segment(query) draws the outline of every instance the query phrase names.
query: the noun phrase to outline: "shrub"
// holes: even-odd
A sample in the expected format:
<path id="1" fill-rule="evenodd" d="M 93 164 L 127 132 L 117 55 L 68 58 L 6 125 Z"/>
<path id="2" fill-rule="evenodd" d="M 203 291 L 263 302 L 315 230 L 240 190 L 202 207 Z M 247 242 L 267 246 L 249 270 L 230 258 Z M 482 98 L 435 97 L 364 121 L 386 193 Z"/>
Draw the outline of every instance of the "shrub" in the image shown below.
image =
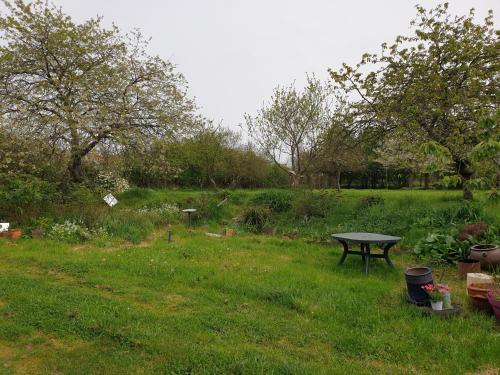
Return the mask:
<path id="1" fill-rule="evenodd" d="M 190 208 L 194 208 L 197 210 L 192 216 L 194 220 L 198 220 L 203 219 L 210 221 L 215 221 L 219 220 L 223 217 L 224 213 L 224 207 L 219 204 L 219 200 L 217 194 L 211 193 L 203 193 L 195 198 L 189 197 L 186 199 L 186 203 Z"/>
<path id="2" fill-rule="evenodd" d="M 292 205 L 292 213 L 295 218 L 300 219 L 308 220 L 312 218 L 322 218 L 326 216 L 332 205 L 333 201 L 333 196 L 329 193 L 325 191 L 321 192 L 311 191 L 305 191 L 299 195 Z"/>
<path id="3" fill-rule="evenodd" d="M 31 218 L 40 214 L 58 201 L 59 195 L 56 185 L 38 178 L 30 175 L 0 174 L 0 217 L 11 222 L 25 222 Z"/>
<path id="4" fill-rule="evenodd" d="M 104 172 L 100 171 L 95 178 L 93 182 L 96 186 L 105 191 L 115 193 L 120 193 L 124 192 L 130 188 L 128 181 L 124 178 L 116 175 L 110 172 Z"/>
<path id="5" fill-rule="evenodd" d="M 67 220 L 66 222 L 54 224 L 50 229 L 48 236 L 51 239 L 73 243 L 77 243 L 82 242 L 88 240 L 92 237 L 92 233 L 84 226 L 80 223 L 75 222 Z"/>
<path id="6" fill-rule="evenodd" d="M 293 196 L 292 192 L 284 190 L 265 190 L 258 193 L 253 197 L 252 202 L 259 205 L 264 205 L 268 207 L 275 212 L 283 212 L 287 211 L 291 208 L 292 204 Z"/>
<path id="7" fill-rule="evenodd" d="M 243 212 L 239 218 L 240 224 L 248 231 L 256 233 L 260 233 L 268 223 L 270 218 L 270 211 L 268 208 L 256 207 L 247 207 Z"/>
<path id="8" fill-rule="evenodd" d="M 468 256 L 467 252 L 470 245 L 467 241 L 460 241 L 456 239 L 458 232 L 455 228 L 449 231 L 437 231 L 428 235 L 416 244 L 413 250 L 413 252 L 417 257 L 429 260 L 434 263 L 454 263 L 461 259 L 465 258 Z"/>

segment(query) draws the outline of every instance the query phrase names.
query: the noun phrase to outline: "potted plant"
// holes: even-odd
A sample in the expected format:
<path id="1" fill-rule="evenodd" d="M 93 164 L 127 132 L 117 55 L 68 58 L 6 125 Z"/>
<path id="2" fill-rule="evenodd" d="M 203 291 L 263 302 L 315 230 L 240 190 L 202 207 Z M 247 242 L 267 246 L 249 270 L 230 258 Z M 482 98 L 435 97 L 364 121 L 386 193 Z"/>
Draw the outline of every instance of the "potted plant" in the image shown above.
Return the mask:
<path id="1" fill-rule="evenodd" d="M 468 273 L 479 273 L 481 270 L 481 263 L 477 260 L 469 258 L 470 250 L 469 246 L 465 244 L 459 248 L 460 257 L 457 264 L 458 266 L 458 276 L 462 279 L 466 278 Z"/>
<path id="2" fill-rule="evenodd" d="M 432 309 L 435 310 L 442 310 L 443 308 L 443 295 L 440 288 L 431 284 L 427 284 L 422 286 L 422 288 L 427 294 L 430 300 Z"/>

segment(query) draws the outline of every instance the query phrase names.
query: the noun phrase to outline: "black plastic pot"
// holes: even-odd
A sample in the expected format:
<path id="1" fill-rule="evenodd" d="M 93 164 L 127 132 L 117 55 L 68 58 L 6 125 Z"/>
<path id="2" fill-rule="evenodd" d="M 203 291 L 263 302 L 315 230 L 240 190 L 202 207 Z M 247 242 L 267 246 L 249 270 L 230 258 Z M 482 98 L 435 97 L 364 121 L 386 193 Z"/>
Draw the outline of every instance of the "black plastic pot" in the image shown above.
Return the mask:
<path id="1" fill-rule="evenodd" d="M 433 284 L 432 269 L 428 267 L 413 267 L 405 270 L 404 272 L 407 286 L 408 293 L 408 297 L 411 302 L 418 304 L 424 304 L 428 303 L 428 296 L 426 292 L 422 289 L 422 285 Z"/>

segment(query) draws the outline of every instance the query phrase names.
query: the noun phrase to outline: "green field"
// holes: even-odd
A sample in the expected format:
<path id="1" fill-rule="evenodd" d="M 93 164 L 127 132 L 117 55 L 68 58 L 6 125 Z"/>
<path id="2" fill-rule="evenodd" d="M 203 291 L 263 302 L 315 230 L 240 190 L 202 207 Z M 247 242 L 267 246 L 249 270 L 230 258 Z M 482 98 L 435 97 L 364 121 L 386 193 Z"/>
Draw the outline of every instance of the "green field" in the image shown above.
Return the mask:
<path id="1" fill-rule="evenodd" d="M 167 226 L 158 226 L 133 243 L 117 238 L 72 244 L 49 240 L 22 239 L 16 242 L 0 240 L 0 374 L 319 374 L 432 374 L 497 373 L 500 366 L 500 332 L 493 318 L 471 310 L 466 299 L 464 282 L 455 279 L 453 266 L 447 267 L 446 281 L 453 286 L 455 300 L 462 303 L 462 317 L 451 319 L 423 316 L 420 311 L 404 302 L 404 267 L 418 262 L 406 251 L 430 230 L 418 222 L 424 213 L 437 215 L 460 204 L 460 192 L 418 191 L 347 191 L 339 195 L 332 193 L 331 214 L 309 220 L 289 219 L 287 213 L 278 214 L 272 219 L 279 232 L 273 236 L 250 233 L 236 226 L 232 219 L 259 191 L 235 191 L 217 213 L 199 221 L 191 232 L 178 222 L 169 227 L 174 235 L 172 244 L 166 241 Z M 380 259 L 372 263 L 369 276 L 363 275 L 360 257 L 348 257 L 343 267 L 336 266 L 341 252 L 337 245 L 324 242 L 328 234 L 341 229 L 369 227 L 404 236 L 403 244 L 392 253 L 396 269 L 391 269 Z M 135 191 L 122 194 L 116 210 L 132 210 L 152 203 L 167 201 L 185 205 L 187 198 L 201 194 L 194 191 Z M 359 205 L 360 198 L 373 194 L 382 196 L 385 204 L 366 208 Z M 221 231 L 228 226 L 234 226 L 237 233 L 233 238 L 212 238 L 205 235 L 207 231 Z M 491 204 L 484 208 L 490 221 L 498 223 L 499 206 Z M 298 239 L 284 239 L 282 234 L 297 229 Z"/>

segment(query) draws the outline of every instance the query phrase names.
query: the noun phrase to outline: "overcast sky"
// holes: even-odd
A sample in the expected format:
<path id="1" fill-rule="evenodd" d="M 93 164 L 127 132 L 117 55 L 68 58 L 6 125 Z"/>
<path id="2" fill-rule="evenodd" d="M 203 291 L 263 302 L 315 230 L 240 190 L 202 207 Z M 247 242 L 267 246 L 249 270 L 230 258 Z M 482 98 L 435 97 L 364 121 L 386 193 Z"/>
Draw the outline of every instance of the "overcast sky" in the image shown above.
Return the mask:
<path id="1" fill-rule="evenodd" d="M 244 112 L 253 114 L 272 93 L 274 87 L 296 81 L 297 86 L 303 83 L 306 72 L 315 74 L 322 79 L 328 79 L 327 68 L 339 68 L 342 62 L 356 64 L 364 52 L 378 52 L 383 41 L 391 42 L 399 34 L 409 34 L 409 21 L 417 14 L 414 7 L 417 2 L 428 8 L 436 5 L 439 1 L 384 0 L 374 1 L 364 0 L 172 0 L 53 0 L 77 21 L 82 21 L 96 15 L 103 15 L 105 24 L 116 23 L 124 32 L 138 27 L 145 36 L 152 37 L 150 52 L 170 60 L 185 76 L 189 84 L 189 93 L 196 98 L 202 114 L 234 129 L 242 122 Z M 496 27 L 500 10 L 500 0 L 451 0 L 450 10 L 456 14 L 464 14 L 473 6 L 476 10 L 476 16 L 481 19 L 485 17 L 488 9 L 494 9 Z"/>

